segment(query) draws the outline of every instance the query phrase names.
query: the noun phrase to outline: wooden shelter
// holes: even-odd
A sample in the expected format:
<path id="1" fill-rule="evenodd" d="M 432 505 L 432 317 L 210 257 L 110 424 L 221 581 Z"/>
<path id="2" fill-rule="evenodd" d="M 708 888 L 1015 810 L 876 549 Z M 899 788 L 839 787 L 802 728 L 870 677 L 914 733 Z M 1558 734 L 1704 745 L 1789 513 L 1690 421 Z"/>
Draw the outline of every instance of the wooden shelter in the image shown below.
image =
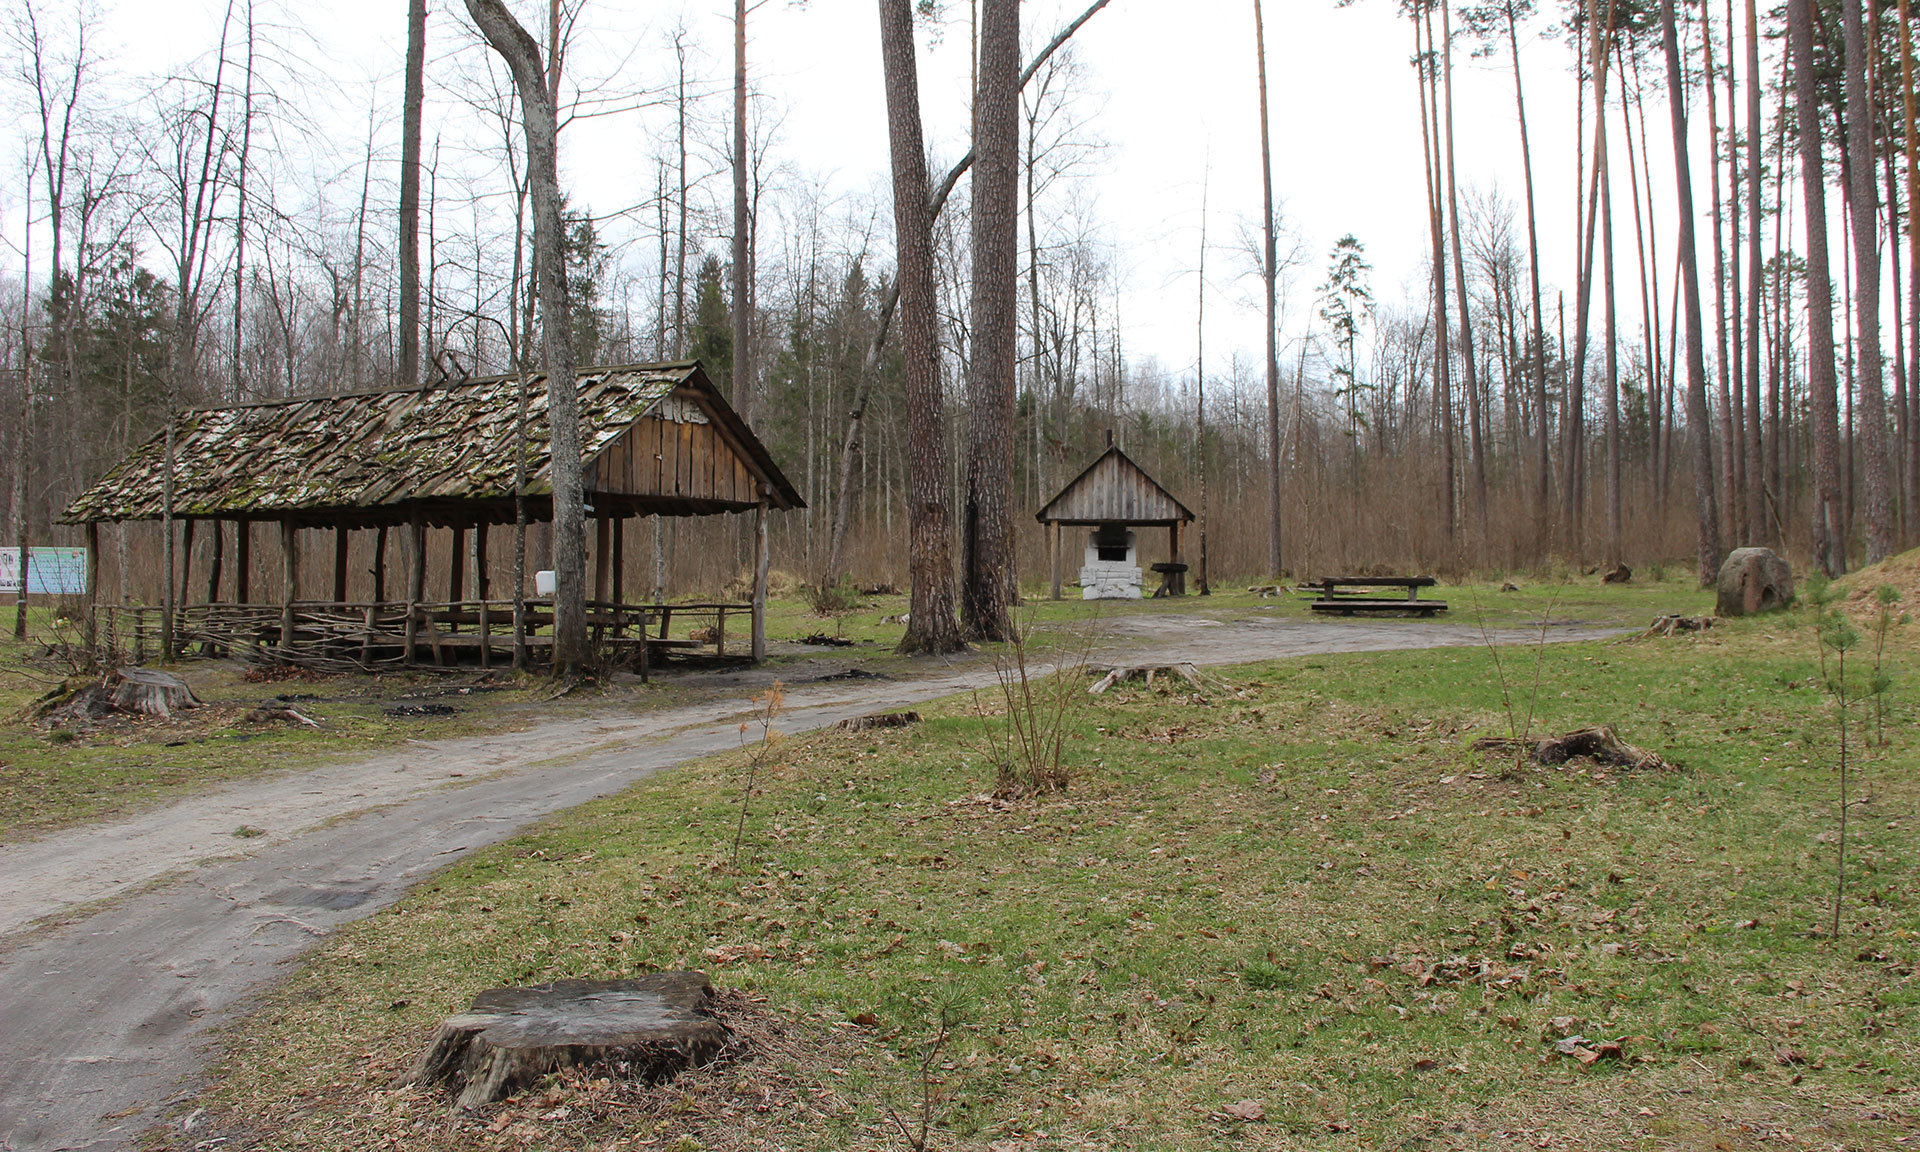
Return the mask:
<path id="1" fill-rule="evenodd" d="M 1171 595 L 1183 595 L 1185 564 L 1181 561 L 1180 526 L 1195 519 L 1192 513 L 1110 440 L 1108 449 L 1036 513 L 1036 520 L 1048 526 L 1052 599 L 1061 598 L 1061 526 L 1088 526 L 1096 529 L 1096 540 L 1133 527 L 1166 527 L 1169 533 L 1167 562 L 1153 566 L 1167 578 L 1162 590 Z"/>
<path id="2" fill-rule="evenodd" d="M 143 646 L 164 611 L 180 649 L 191 643 L 259 659 L 333 668 L 450 662 L 471 654 L 486 666 L 508 645 L 516 662 L 539 661 L 551 645 L 552 602 L 523 595 L 496 599 L 488 585 L 488 530 L 494 526 L 550 522 L 552 483 L 546 375 L 535 373 L 435 382 L 420 388 L 303 398 L 183 412 L 71 503 L 62 520 L 88 528 L 90 588 L 98 588 L 98 525 L 105 521 L 182 521 L 186 561 L 168 580 L 161 609 L 96 606 L 93 618 L 109 642 Z M 577 379 L 585 502 L 594 531 L 588 622 L 595 642 L 647 658 L 648 649 L 709 647 L 725 656 L 727 616 L 752 613 L 752 659 L 763 658 L 768 511 L 804 508 L 800 495 L 695 361 L 580 369 Z M 694 516 L 752 512 L 756 520 L 752 603 L 649 605 L 626 601 L 622 558 L 625 520 L 641 516 Z M 300 532 L 327 529 L 333 541 L 331 598 L 303 598 Z M 264 521 L 279 526 L 280 580 L 268 598 L 251 585 L 254 527 Z M 349 556 L 357 534 L 374 533 L 371 597 L 349 601 Z M 445 598 L 429 598 L 426 579 L 429 528 L 448 531 Z M 213 533 L 203 601 L 190 605 L 194 531 L 203 524 Z M 407 533 L 405 595 L 388 595 L 387 538 L 393 529 Z M 223 598 L 221 554 L 229 523 L 235 550 L 230 593 Z M 700 640 L 668 635 L 673 621 L 707 624 Z M 472 561 L 475 585 L 468 595 L 465 566 Z"/>

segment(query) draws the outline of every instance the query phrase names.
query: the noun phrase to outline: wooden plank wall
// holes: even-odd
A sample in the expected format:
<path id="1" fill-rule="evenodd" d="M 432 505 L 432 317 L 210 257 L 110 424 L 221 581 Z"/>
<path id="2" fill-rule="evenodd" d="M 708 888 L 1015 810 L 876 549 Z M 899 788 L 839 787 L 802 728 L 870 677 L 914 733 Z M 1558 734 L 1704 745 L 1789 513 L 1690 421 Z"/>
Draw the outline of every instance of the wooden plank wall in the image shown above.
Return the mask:
<path id="1" fill-rule="evenodd" d="M 757 499 L 757 487 L 753 471 L 711 423 L 680 422 L 649 416 L 640 420 L 597 457 L 585 476 L 588 490 L 635 496 L 657 496 L 752 505 Z"/>
<path id="2" fill-rule="evenodd" d="M 1180 516 L 1180 508 L 1144 476 L 1117 457 L 1108 457 L 1059 498 L 1050 511 L 1054 518 L 1067 521 L 1137 522 L 1174 520 Z"/>

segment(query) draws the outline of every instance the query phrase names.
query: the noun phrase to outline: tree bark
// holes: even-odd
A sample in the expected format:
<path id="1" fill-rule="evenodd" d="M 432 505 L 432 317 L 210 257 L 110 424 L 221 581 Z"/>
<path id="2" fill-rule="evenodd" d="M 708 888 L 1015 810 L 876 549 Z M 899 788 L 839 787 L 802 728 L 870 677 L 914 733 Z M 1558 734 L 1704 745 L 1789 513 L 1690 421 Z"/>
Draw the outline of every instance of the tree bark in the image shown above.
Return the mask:
<path id="1" fill-rule="evenodd" d="M 1669 99 L 1679 217 L 1678 258 L 1685 313 L 1688 381 L 1687 414 L 1689 429 L 1695 442 L 1695 487 L 1698 575 L 1703 585 L 1715 579 L 1719 566 L 1717 518 L 1703 342 L 1704 331 L 1694 231 L 1695 215 L 1691 185 L 1684 100 L 1673 94 Z M 1669 94 L 1685 92 L 1678 46 L 1674 0 L 1661 0 L 1662 36 L 1665 51 Z"/>
<path id="2" fill-rule="evenodd" d="M 968 436 L 963 535 L 962 621 L 970 640 L 1007 641 L 1016 637 L 1008 606 L 1018 597 L 1014 563 L 1013 484 L 1014 382 L 1017 360 L 1018 198 L 1020 66 L 1018 0 L 982 0 L 974 114 L 971 222 L 972 256 L 971 338 L 968 371 Z"/>
<path id="3" fill-rule="evenodd" d="M 900 289 L 897 277 L 883 297 L 874 334 L 867 347 L 843 439 L 831 530 L 824 573 L 828 583 L 839 578 L 846 533 L 853 503 L 852 488 L 863 443 L 865 415 L 893 317 L 899 301 Z M 1094 0 L 1085 11 L 1062 28 L 1022 71 L 1020 78 L 1022 88 L 1046 61 L 1087 21 L 1111 1 Z M 929 220 L 937 219 L 958 179 L 974 164 L 974 154 L 971 150 L 950 169 L 931 199 Z"/>
<path id="4" fill-rule="evenodd" d="M 399 383 L 405 388 L 420 384 L 419 313 L 420 309 L 419 246 L 420 155 L 424 96 L 424 69 L 426 0 L 409 0 L 405 65 L 399 217 Z"/>
<path id="5" fill-rule="evenodd" d="M 1533 170 L 1520 66 L 1516 16 L 1513 0 L 1506 0 L 1503 6 L 1509 35 L 1509 48 L 1512 55 L 1517 119 L 1519 127 L 1525 191 L 1532 316 L 1532 378 L 1537 425 L 1535 440 L 1535 512 L 1537 533 L 1544 538 L 1550 514 L 1551 465 L 1549 456 L 1550 434 L 1550 417 L 1540 281 L 1540 264 Z"/>
<path id="6" fill-rule="evenodd" d="M 1901 83 L 1905 130 L 1905 156 L 1908 217 L 1909 273 L 1908 343 L 1917 368 L 1909 374 L 1908 407 L 1902 421 L 1905 431 L 1902 506 L 1907 510 L 1909 541 L 1920 524 L 1920 109 L 1916 108 L 1911 25 L 1908 0 L 1899 0 Z"/>
<path id="7" fill-rule="evenodd" d="M 1444 136 L 1449 227 L 1452 237 L 1452 262 L 1459 309 L 1461 351 L 1467 397 L 1469 478 L 1474 504 L 1473 542 L 1481 551 L 1477 559 L 1485 561 L 1488 503 L 1479 383 L 1469 290 L 1464 271 L 1463 240 L 1459 219 L 1455 172 L 1450 0 L 1440 0 L 1442 17 L 1442 56 L 1444 103 Z"/>
<path id="8" fill-rule="evenodd" d="M 1862 452 L 1866 561 L 1870 565 L 1892 554 L 1895 547 L 1888 457 L 1880 325 L 1880 266 L 1876 159 L 1873 141 L 1873 112 L 1867 86 L 1867 45 L 1861 0 L 1841 0 L 1846 50 L 1847 147 L 1851 157 L 1848 205 L 1851 213 L 1855 264 L 1854 305 L 1858 331 L 1856 388 L 1860 412 L 1858 426 Z"/>
<path id="9" fill-rule="evenodd" d="M 958 650 L 963 644 L 955 612 L 943 439 L 942 394 L 936 330 L 937 297 L 933 261 L 932 227 L 913 38 L 911 0 L 878 0 L 888 116 L 909 441 L 909 563 L 911 590 L 908 626 L 900 644 L 900 651 L 936 653 Z"/>
<path id="10" fill-rule="evenodd" d="M 1265 309 L 1264 353 L 1266 393 L 1267 490 L 1269 506 L 1268 581 L 1279 583 L 1283 567 L 1282 497 L 1279 422 L 1279 379 L 1277 353 L 1277 244 L 1272 171 L 1264 31 L 1260 0 L 1254 0 L 1264 206 L 1262 273 Z"/>
<path id="11" fill-rule="evenodd" d="M 735 0 L 734 60 L 735 64 L 732 141 L 733 233 L 731 246 L 732 348 L 732 394 L 735 407 L 743 420 L 750 420 L 755 404 L 751 341 L 751 315 L 753 308 L 752 260 L 749 205 L 747 141 L 746 0 Z"/>
<path id="12" fill-rule="evenodd" d="M 553 533 L 552 562 L 555 573 L 553 670 L 556 677 L 577 674 L 586 659 L 584 521 L 577 385 L 571 337 L 570 299 L 562 252 L 563 236 L 557 173 L 557 127 L 554 104 L 543 70 L 539 46 L 499 0 L 466 0 L 468 12 L 494 50 L 502 56 L 513 76 L 521 102 L 534 221 L 534 245 L 548 386 Z"/>
<path id="13" fill-rule="evenodd" d="M 1829 577 L 1844 574 L 1846 563 L 1841 504 L 1837 388 L 1834 357 L 1832 302 L 1819 102 L 1813 55 L 1811 0 L 1787 0 L 1788 36 L 1793 74 L 1807 240 L 1808 382 L 1812 424 L 1814 497 L 1812 508 L 1812 542 L 1816 565 Z"/>
<path id="14" fill-rule="evenodd" d="M 1762 436 L 1760 362 L 1760 316 L 1763 299 L 1761 244 L 1763 158 L 1759 37 L 1756 0 L 1745 0 L 1746 45 L 1747 177 L 1748 250 L 1747 285 L 1748 306 L 1745 318 L 1745 372 L 1749 415 L 1746 451 L 1748 462 L 1748 520 L 1753 544 L 1769 539 L 1766 507 L 1768 474 Z"/>

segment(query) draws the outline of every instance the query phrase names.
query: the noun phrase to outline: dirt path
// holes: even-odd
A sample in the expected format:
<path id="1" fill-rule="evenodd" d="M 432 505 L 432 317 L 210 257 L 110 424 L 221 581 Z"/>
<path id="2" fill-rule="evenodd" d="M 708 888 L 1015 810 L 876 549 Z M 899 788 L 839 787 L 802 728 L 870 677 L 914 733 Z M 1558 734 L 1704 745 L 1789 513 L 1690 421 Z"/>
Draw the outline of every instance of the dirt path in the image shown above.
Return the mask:
<path id="1" fill-rule="evenodd" d="M 243 783 L 140 816 L 0 848 L 0 1056 L 0 1151 L 126 1148 L 191 1086 L 211 1033 L 333 927 L 385 907 L 441 867 L 549 815 L 619 790 L 663 768 L 737 746 L 744 695 L 776 672 L 741 675 L 741 699 L 639 715 L 614 713 L 493 736 L 414 744 L 401 751 Z M 1129 616 L 1105 624 L 1098 657 L 1224 664 L 1328 652 L 1481 645 L 1483 634 L 1470 624 L 1273 619 L 1255 614 L 1224 621 L 1198 615 Z M 796 732 L 993 683 L 993 668 L 977 661 L 959 666 L 932 664 L 915 679 L 790 682 L 781 730 Z M 1593 639 L 1616 630 L 1555 626 L 1551 641 Z M 1538 632 L 1495 633 L 1500 643 L 1533 642 Z M 261 836 L 234 837 L 241 824 L 265 830 Z"/>

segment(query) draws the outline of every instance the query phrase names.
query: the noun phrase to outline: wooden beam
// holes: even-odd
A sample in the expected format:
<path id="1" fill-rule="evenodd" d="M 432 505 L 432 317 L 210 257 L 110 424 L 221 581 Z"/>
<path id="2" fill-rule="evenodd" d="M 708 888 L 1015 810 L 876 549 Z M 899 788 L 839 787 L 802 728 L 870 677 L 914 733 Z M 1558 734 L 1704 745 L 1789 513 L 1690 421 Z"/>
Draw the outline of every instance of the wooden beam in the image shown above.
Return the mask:
<path id="1" fill-rule="evenodd" d="M 770 488 L 763 483 L 760 498 L 755 507 L 755 555 L 752 611 L 751 654 L 754 664 L 764 661 L 766 654 L 765 611 L 770 559 L 768 536 L 768 515 Z"/>
<path id="2" fill-rule="evenodd" d="M 466 532 L 464 524 L 455 524 L 451 529 L 447 593 L 447 601 L 456 603 L 464 600 L 465 578 L 465 566 Z"/>
<path id="3" fill-rule="evenodd" d="M 410 530 L 411 549 L 406 622 L 404 633 L 404 663 L 415 663 L 420 609 L 424 594 L 425 568 L 425 522 L 422 512 L 416 507 L 411 517 Z"/>
<path id="4" fill-rule="evenodd" d="M 489 522 L 481 519 L 474 525 L 474 541 L 473 550 L 475 595 L 484 602 L 490 595 L 491 591 L 489 556 Z"/>
<path id="5" fill-rule="evenodd" d="M 223 521 L 216 519 L 210 522 L 212 531 L 212 549 L 208 573 L 206 602 L 210 604 L 218 602 L 219 598 L 224 557 L 224 540 Z"/>
<path id="6" fill-rule="evenodd" d="M 624 516 L 614 518 L 612 526 L 612 546 L 611 551 L 612 593 L 610 599 L 616 603 L 624 602 L 625 549 Z M 616 635 L 621 630 L 616 622 Z"/>
<path id="7" fill-rule="evenodd" d="M 475 593 L 479 602 L 478 619 L 480 646 L 480 665 L 483 670 L 491 667 L 490 639 L 491 625 L 488 603 L 490 588 L 488 560 L 488 521 L 481 519 L 475 524 L 473 551 Z"/>
<path id="8" fill-rule="evenodd" d="M 598 507 L 595 513 L 595 553 L 594 600 L 605 601 L 609 598 L 610 587 L 611 518 L 606 507 Z M 603 504 L 606 498 L 603 494 L 599 499 Z"/>
<path id="9" fill-rule="evenodd" d="M 298 595 L 299 579 L 299 560 L 297 527 L 291 518 L 281 520 L 282 572 L 282 602 L 280 647 L 283 652 L 289 651 L 293 640 L 294 622 L 294 602 Z"/>
<path id="10" fill-rule="evenodd" d="M 348 566 L 350 543 L 350 531 L 345 520 L 336 522 L 334 534 L 333 587 L 333 600 L 337 603 L 345 603 L 348 598 Z"/>
<path id="11" fill-rule="evenodd" d="M 386 570 L 388 535 L 388 526 L 381 525 L 377 528 L 372 572 L 373 584 L 371 600 L 376 603 L 386 601 Z"/>
<path id="12" fill-rule="evenodd" d="M 172 602 L 176 614 L 184 605 L 185 599 L 190 595 L 192 570 L 192 554 L 196 524 L 195 519 L 185 518 L 183 524 L 179 579 Z"/>
<path id="13" fill-rule="evenodd" d="M 1062 599 L 1061 543 L 1061 524 L 1056 521 L 1049 524 L 1049 541 L 1051 584 L 1051 599 L 1057 601 Z"/>
<path id="14" fill-rule="evenodd" d="M 87 552 L 86 567 L 86 641 L 90 651 L 97 647 L 97 608 L 100 564 L 99 559 L 99 530 L 97 521 L 88 521 L 86 525 Z"/>
<path id="15" fill-rule="evenodd" d="M 235 596 L 238 603 L 244 604 L 249 602 L 251 582 L 252 553 L 252 520 L 242 519 L 236 521 L 236 563 Z"/>

